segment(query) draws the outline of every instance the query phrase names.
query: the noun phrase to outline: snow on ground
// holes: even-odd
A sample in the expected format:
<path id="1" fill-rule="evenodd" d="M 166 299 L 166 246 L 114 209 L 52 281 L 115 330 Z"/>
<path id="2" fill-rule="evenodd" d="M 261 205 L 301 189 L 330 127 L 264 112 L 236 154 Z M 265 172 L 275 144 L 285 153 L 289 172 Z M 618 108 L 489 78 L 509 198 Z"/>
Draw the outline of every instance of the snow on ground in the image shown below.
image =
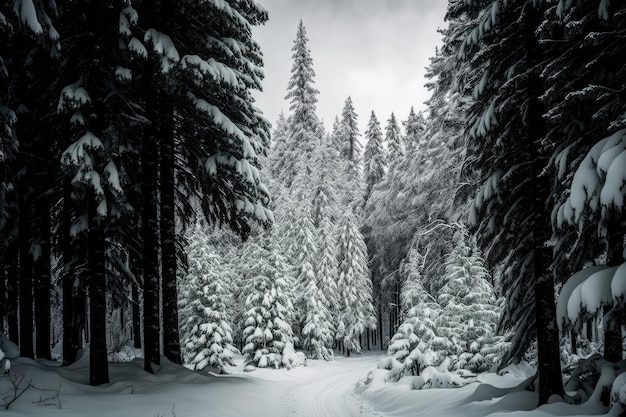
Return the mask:
<path id="1" fill-rule="evenodd" d="M 453 416 L 474 417 L 490 415 L 494 417 L 544 417 L 601 414 L 600 410 L 562 404 L 552 404 L 533 410 L 537 400 L 536 394 L 514 388 L 524 382 L 529 370 L 522 369 L 505 375 L 480 374 L 477 381 L 459 388 L 410 390 L 412 378 L 403 378 L 397 383 L 384 383 L 385 370 L 375 369 L 381 352 L 367 352 L 348 358 L 337 356 L 334 362 L 308 360 L 306 367 L 298 367 L 290 370 L 258 369 L 250 373 L 243 373 L 243 360 L 239 357 L 231 375 L 215 375 L 204 372 L 195 372 L 165 361 L 156 376 L 143 372 L 143 359 L 137 359 L 129 363 L 110 363 L 111 383 L 100 387 L 88 386 L 88 357 L 84 356 L 70 367 L 62 367 L 56 362 L 15 358 L 11 360 L 13 376 L 24 377 L 22 384 L 31 381 L 38 388 L 49 390 L 29 389 L 6 411 L 1 407 L 0 415 L 8 417 L 79 416 L 188 417 L 196 416 L 209 417 L 380 417 Z M 0 378 L 0 395 L 5 399 L 13 393 L 9 376 L 3 374 Z"/>

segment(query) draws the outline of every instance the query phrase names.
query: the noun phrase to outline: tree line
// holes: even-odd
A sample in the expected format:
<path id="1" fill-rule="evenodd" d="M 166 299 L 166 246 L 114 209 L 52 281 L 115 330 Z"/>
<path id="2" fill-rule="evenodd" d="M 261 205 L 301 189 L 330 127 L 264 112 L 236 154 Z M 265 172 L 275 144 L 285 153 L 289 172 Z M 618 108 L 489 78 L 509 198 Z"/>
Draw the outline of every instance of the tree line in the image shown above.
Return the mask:
<path id="1" fill-rule="evenodd" d="M 135 343 L 143 345 L 146 371 L 154 372 L 162 352 L 172 362 L 181 363 L 178 306 L 177 270 L 184 264 L 184 229 L 199 215 L 211 224 L 226 224 L 242 236 L 248 235 L 252 223 L 267 222 L 269 196 L 258 175 L 259 160 L 269 143 L 269 125 L 253 102 L 252 91 L 260 88 L 263 76 L 261 48 L 251 37 L 251 27 L 266 22 L 269 13 L 254 1 L 225 2 L 123 1 L 68 1 L 21 0 L 0 2 L 0 123 L 2 187 L 0 197 L 1 266 L 0 313 L 10 339 L 19 345 L 21 357 L 51 358 L 51 297 L 60 300 L 63 317 L 62 341 L 64 365 L 73 363 L 86 335 L 90 343 L 90 384 L 108 383 L 106 303 L 132 303 Z M 256 208 L 251 213 L 241 208 L 249 204 Z"/>
<path id="2" fill-rule="evenodd" d="M 452 1 L 448 1 L 447 27 L 441 30 L 443 45 L 433 57 L 427 75 L 432 94 L 428 104 L 427 128 L 416 149 L 406 154 L 373 189 L 364 211 L 372 270 L 383 291 L 392 318 L 390 326 L 399 341 L 408 333 L 416 335 L 407 348 L 410 353 L 429 337 L 415 320 L 424 314 L 392 314 L 404 287 L 412 289 L 414 276 L 427 291 L 419 301 L 425 306 L 441 292 L 447 266 L 446 256 L 456 244 L 453 223 L 465 223 L 478 240 L 497 293 L 503 297 L 502 311 L 496 331 L 510 346 L 501 354 L 500 367 L 524 358 L 534 358 L 538 368 L 539 404 L 546 403 L 552 394 L 563 397 L 562 368 L 571 364 L 561 359 L 575 355 L 588 337 L 602 327 L 600 342 L 589 353 L 602 353 L 605 360 L 614 363 L 622 360 L 623 300 L 622 288 L 626 226 L 623 215 L 625 188 L 624 66 L 619 57 L 624 51 L 624 5 L 600 1 L 580 2 L 558 1 Z M 402 273 L 418 254 L 417 274 Z M 601 289 L 606 296 L 598 298 L 597 291 L 583 292 L 578 285 Z M 560 312 L 556 313 L 554 291 L 560 291 Z M 600 365 L 594 365 L 591 380 L 601 374 Z M 412 375 L 420 370 L 407 365 L 402 371 Z M 567 389 L 579 389 L 582 385 L 577 379 Z M 591 266 L 597 267 L 581 275 L 575 273 Z"/>

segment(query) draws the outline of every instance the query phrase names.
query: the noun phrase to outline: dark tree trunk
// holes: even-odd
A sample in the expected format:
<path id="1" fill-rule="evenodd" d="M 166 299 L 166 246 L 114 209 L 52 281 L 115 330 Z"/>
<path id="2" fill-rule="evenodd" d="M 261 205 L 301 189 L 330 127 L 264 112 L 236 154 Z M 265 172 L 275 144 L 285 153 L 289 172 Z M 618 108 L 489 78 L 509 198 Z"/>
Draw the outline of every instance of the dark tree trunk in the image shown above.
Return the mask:
<path id="1" fill-rule="evenodd" d="M 563 397 L 564 393 L 560 361 L 559 336 L 558 328 L 556 322 L 556 311 L 554 299 L 554 286 L 552 275 L 548 272 L 544 272 L 543 274 L 536 276 L 535 289 L 536 316 L 537 330 L 537 343 L 539 386 L 539 405 L 546 404 L 552 395 L 556 395 Z M 549 248 L 541 248 L 545 249 L 549 252 L 544 254 L 543 259 L 549 261 L 550 257 Z"/>
<path id="2" fill-rule="evenodd" d="M 380 346 L 380 349 L 383 350 L 383 331 L 382 310 L 382 303 L 379 303 L 378 315 L 379 331 L 378 342 Z"/>
<path id="3" fill-rule="evenodd" d="M 622 360 L 622 336 L 621 321 L 618 314 L 616 314 L 612 306 L 605 306 L 603 309 L 604 317 L 603 315 L 604 325 L 604 357 L 607 361 L 614 362 L 618 362 Z"/>
<path id="4" fill-rule="evenodd" d="M 140 309 L 139 290 L 137 285 L 133 283 L 132 288 L 132 317 L 133 337 L 134 347 L 137 349 L 141 349 L 142 345 L 141 338 L 141 320 Z M 135 276 L 139 279 L 139 277 Z"/>
<path id="5" fill-rule="evenodd" d="M 50 197 L 44 194 L 34 205 L 36 222 L 39 227 L 39 242 L 40 252 L 34 260 L 33 266 L 34 274 L 35 327 L 36 329 L 36 355 L 38 358 L 51 359 L 50 338 L 50 305 L 51 283 L 50 232 Z"/>
<path id="6" fill-rule="evenodd" d="M 586 323 L 586 334 L 587 340 L 592 341 L 593 341 L 593 328 L 595 323 L 595 319 L 588 319 Z"/>
<path id="7" fill-rule="evenodd" d="M 577 334 L 573 329 L 571 330 L 570 331 L 570 346 L 572 353 L 573 354 L 577 354 Z"/>
<path id="8" fill-rule="evenodd" d="M 160 214 L 161 261 L 162 289 L 163 333 L 164 343 L 164 355 L 171 361 L 178 364 L 182 363 L 180 347 L 180 341 L 178 317 L 177 266 L 175 213 L 175 156 L 173 122 L 171 116 L 174 110 L 172 106 L 164 105 L 162 109 L 165 123 L 160 123 L 160 162 L 161 195 Z"/>
<path id="9" fill-rule="evenodd" d="M 538 70 L 542 57 L 536 31 L 542 21 L 543 13 L 542 7 L 529 4 L 524 9 L 525 16 L 523 29 L 529 74 L 527 83 L 528 101 L 528 109 L 525 120 L 526 131 L 528 135 L 527 146 L 529 147 L 528 160 L 532 162 L 532 206 L 533 260 L 535 312 L 535 326 L 537 337 L 537 344 L 539 388 L 539 405 L 546 404 L 552 395 L 564 396 L 560 358 L 559 332 L 556 321 L 555 293 L 553 276 L 550 266 L 552 262 L 552 249 L 547 246 L 550 236 L 551 225 L 550 214 L 546 206 L 550 192 L 550 179 L 546 176 L 544 169 L 549 161 L 541 152 L 541 140 L 545 137 L 546 127 L 543 118 L 544 109 L 540 97 L 543 93 L 543 83 Z"/>
<path id="10" fill-rule="evenodd" d="M 144 327 L 144 368 L 146 372 L 154 373 L 152 365 L 160 365 L 160 327 L 159 294 L 160 285 L 159 272 L 159 231 L 157 207 L 158 203 L 158 132 L 154 123 L 146 128 L 142 145 L 141 154 L 142 180 L 142 239 L 143 243 L 142 264 L 144 287 Z M 157 101 L 159 97 L 155 96 L 150 99 Z M 148 88 L 155 88 L 150 84 Z M 151 114 L 153 121 L 155 115 Z"/>
<path id="11" fill-rule="evenodd" d="M 19 306 L 18 303 L 19 294 L 18 287 L 19 270 L 18 265 L 18 259 L 19 253 L 17 240 L 14 239 L 9 242 L 6 252 L 7 272 L 7 310 L 8 332 L 9 339 L 13 342 L 18 345 L 20 341 L 19 336 L 18 311 Z"/>
<path id="12" fill-rule="evenodd" d="M 92 199 L 89 203 L 89 211 L 88 264 L 89 275 L 88 282 L 90 313 L 90 367 L 90 385 L 96 386 L 109 382 L 106 334 L 106 280 L 105 257 L 105 241 L 104 226 L 97 216 L 95 208 L 97 202 Z"/>
<path id="13" fill-rule="evenodd" d="M 31 233 L 30 222 L 32 217 L 30 209 L 31 203 L 23 192 L 19 198 L 19 292 L 20 314 L 20 356 L 25 357 L 34 358 L 33 341 L 33 283 L 32 279 L 33 265 L 32 254 L 30 253 L 31 237 Z"/>
<path id="14" fill-rule="evenodd" d="M 81 339 L 79 323 L 77 315 L 77 307 L 75 293 L 75 285 L 77 282 L 75 275 L 76 271 L 73 264 L 73 240 L 70 234 L 73 216 L 72 205 L 71 184 L 69 178 L 64 180 L 63 187 L 63 204 L 61 224 L 61 240 L 63 260 L 62 279 L 63 311 L 63 365 L 66 366 L 76 362 L 78 350 L 81 348 Z"/>

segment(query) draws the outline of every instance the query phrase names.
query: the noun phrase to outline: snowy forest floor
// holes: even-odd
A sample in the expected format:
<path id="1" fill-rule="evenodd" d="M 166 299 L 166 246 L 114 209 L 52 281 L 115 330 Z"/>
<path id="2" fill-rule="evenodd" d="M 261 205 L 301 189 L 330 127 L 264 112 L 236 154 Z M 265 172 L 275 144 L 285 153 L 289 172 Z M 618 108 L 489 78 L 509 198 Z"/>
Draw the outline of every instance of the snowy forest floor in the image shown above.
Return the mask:
<path id="1" fill-rule="evenodd" d="M 232 374 L 219 376 L 203 372 L 193 372 L 165 361 L 155 376 L 143 372 L 143 359 L 136 359 L 128 363 L 110 363 L 110 374 L 112 383 L 98 387 L 88 386 L 88 357 L 84 356 L 70 367 L 61 367 L 58 362 L 38 361 L 20 358 L 12 360 L 11 374 L 0 376 L 0 393 L 5 402 L 10 401 L 15 391 L 11 385 L 11 378 L 23 378 L 21 388 L 31 382 L 35 387 L 29 389 L 11 405 L 8 411 L 1 409 L 0 415 L 8 417 L 75 416 L 192 417 L 351 417 L 458 416 L 469 417 L 488 416 L 526 417 L 600 414 L 601 410 L 563 404 L 552 404 L 533 411 L 537 398 L 534 393 L 514 389 L 528 377 L 529 369 L 519 368 L 505 375 L 481 374 L 476 381 L 459 388 L 410 390 L 411 378 L 403 378 L 397 383 L 384 383 L 386 371 L 375 369 L 382 353 L 373 351 L 347 358 L 339 356 L 331 362 L 309 360 L 306 366 L 289 370 L 258 369 L 250 373 L 243 373 L 243 359 L 239 358 Z"/>

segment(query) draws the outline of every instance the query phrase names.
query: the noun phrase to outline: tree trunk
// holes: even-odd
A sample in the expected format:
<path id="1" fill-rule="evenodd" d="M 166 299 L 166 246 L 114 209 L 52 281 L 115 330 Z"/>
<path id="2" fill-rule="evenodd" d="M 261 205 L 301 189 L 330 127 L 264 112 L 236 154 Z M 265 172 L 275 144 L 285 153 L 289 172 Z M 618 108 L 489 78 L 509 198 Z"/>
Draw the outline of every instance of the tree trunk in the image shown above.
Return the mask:
<path id="1" fill-rule="evenodd" d="M 383 330 L 382 311 L 382 303 L 379 303 L 378 315 L 379 331 L 378 343 L 380 344 L 380 349 L 383 350 Z"/>
<path id="2" fill-rule="evenodd" d="M 160 123 L 160 172 L 161 188 L 160 221 L 162 298 L 164 354 L 170 361 L 179 364 L 183 363 L 181 357 L 178 312 L 177 269 L 175 209 L 175 156 L 173 122 L 172 118 L 173 106 L 169 105 L 162 105 L 164 123 Z"/>
<path id="3" fill-rule="evenodd" d="M 19 276 L 18 259 L 19 253 L 17 240 L 13 239 L 8 244 L 6 252 L 7 272 L 7 310 L 8 332 L 9 339 L 16 344 L 19 345 L 19 335 L 18 312 L 19 305 L 18 304 L 19 293 L 18 288 L 18 280 Z"/>
<path id="4" fill-rule="evenodd" d="M 35 220 L 39 227 L 39 244 L 40 252 L 34 260 L 33 268 L 34 274 L 35 327 L 36 329 L 36 357 L 51 360 L 50 337 L 50 296 L 51 292 L 50 229 L 50 196 L 43 196 L 35 205 Z"/>
<path id="5" fill-rule="evenodd" d="M 157 204 L 158 206 L 158 134 L 154 122 L 145 129 L 141 152 L 142 182 L 142 239 L 143 243 L 142 266 L 144 285 L 144 327 L 144 368 L 146 372 L 154 373 L 153 365 L 160 365 L 160 326 L 159 293 L 160 286 L 159 271 L 159 238 Z M 159 100 L 155 94 L 151 99 Z M 151 114 L 151 120 L 155 120 L 155 115 Z M 147 88 L 155 88 L 151 84 Z"/>
<path id="6" fill-rule="evenodd" d="M 554 299 L 554 285 L 551 273 L 545 272 L 535 277 L 535 294 L 536 312 L 537 338 L 538 369 L 539 379 L 539 405 L 546 404 L 552 395 L 556 395 L 563 397 L 564 393 L 560 361 L 559 332 L 556 322 L 556 309 Z M 548 251 L 543 258 L 549 261 L 550 257 L 549 248 L 541 248 Z"/>
<path id="7" fill-rule="evenodd" d="M 89 220 L 88 255 L 88 264 L 89 276 L 88 281 L 90 313 L 89 327 L 90 331 L 90 385 L 96 386 L 109 382 L 108 361 L 106 334 L 106 280 L 105 257 L 105 242 L 104 225 L 99 220 L 95 209 L 97 202 L 92 199 L 89 203 Z"/>
<path id="8" fill-rule="evenodd" d="M 540 97 L 544 91 L 543 81 L 536 67 L 540 65 L 542 57 L 536 31 L 543 20 L 543 8 L 528 3 L 524 8 L 523 27 L 526 58 L 528 62 L 529 77 L 527 82 L 528 106 L 525 123 L 529 151 L 527 160 L 532 161 L 532 196 L 530 203 L 532 204 L 533 262 L 535 313 L 535 328 L 537 336 L 537 344 L 539 387 L 539 405 L 546 404 L 552 395 L 564 396 L 560 358 L 559 332 L 556 321 L 555 293 L 553 276 L 550 266 L 552 262 L 552 249 L 546 246 L 550 238 L 551 222 L 550 213 L 546 207 L 550 191 L 550 180 L 544 171 L 549 159 L 541 152 L 542 142 L 547 130 L 543 117 L 544 110 Z"/>
<path id="9" fill-rule="evenodd" d="M 30 202 L 23 191 L 19 198 L 19 276 L 20 330 L 20 356 L 30 358 L 34 358 L 33 342 L 33 296 L 32 292 L 33 286 L 32 278 L 33 264 L 32 256 L 30 252 L 30 243 L 31 232 L 30 223 L 31 219 Z"/>
<path id="10" fill-rule="evenodd" d="M 77 358 L 77 353 L 81 346 L 81 341 L 80 328 L 77 319 L 76 309 L 75 285 L 76 281 L 75 270 L 73 263 L 74 250 L 73 245 L 73 240 L 70 234 L 73 219 L 72 202 L 72 191 L 70 179 L 66 178 L 63 184 L 63 204 L 61 224 L 61 240 L 63 260 L 62 278 L 63 312 L 63 365 L 66 366 L 75 362 Z"/>
<path id="11" fill-rule="evenodd" d="M 137 349 L 141 349 L 142 345 L 141 338 L 141 320 L 140 309 L 139 290 L 137 285 L 133 283 L 132 288 L 132 317 L 133 337 L 134 347 Z M 139 279 L 139 277 L 135 276 Z"/>
<path id="12" fill-rule="evenodd" d="M 570 346 L 572 353 L 576 355 L 577 353 L 577 334 L 573 329 L 571 330 L 570 331 Z"/>

